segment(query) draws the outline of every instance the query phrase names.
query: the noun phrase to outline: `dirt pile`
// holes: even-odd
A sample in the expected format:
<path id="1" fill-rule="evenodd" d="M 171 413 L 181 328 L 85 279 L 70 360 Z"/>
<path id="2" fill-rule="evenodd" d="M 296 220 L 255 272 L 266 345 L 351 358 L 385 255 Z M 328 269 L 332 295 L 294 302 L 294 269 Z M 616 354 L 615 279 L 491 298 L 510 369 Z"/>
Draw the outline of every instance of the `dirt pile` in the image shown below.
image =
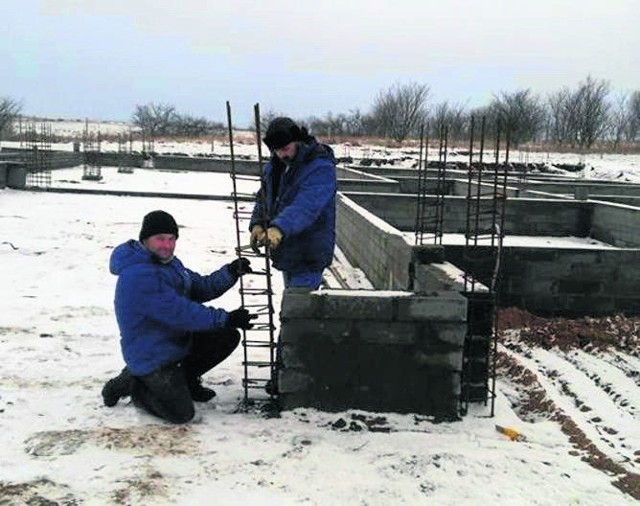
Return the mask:
<path id="1" fill-rule="evenodd" d="M 548 350 L 556 347 L 563 351 L 569 351 L 575 349 L 582 349 L 586 351 L 607 351 L 615 349 L 636 357 L 640 357 L 640 317 L 627 317 L 621 314 L 603 317 L 588 317 L 573 319 L 559 317 L 545 318 L 536 316 L 528 312 L 515 308 L 509 308 L 499 311 L 498 322 L 499 336 L 503 336 L 506 330 L 520 330 L 519 339 L 530 346 L 535 347 L 541 347 Z"/>

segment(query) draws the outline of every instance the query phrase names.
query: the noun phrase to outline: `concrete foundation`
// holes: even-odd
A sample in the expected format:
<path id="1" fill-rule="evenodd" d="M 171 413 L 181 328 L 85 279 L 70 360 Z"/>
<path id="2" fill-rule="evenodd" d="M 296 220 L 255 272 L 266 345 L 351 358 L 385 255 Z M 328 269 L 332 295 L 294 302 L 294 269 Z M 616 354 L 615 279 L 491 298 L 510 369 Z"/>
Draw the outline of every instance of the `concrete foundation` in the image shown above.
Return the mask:
<path id="1" fill-rule="evenodd" d="M 304 293 L 285 291 L 282 304 L 280 341 L 283 365 L 279 375 L 280 403 L 286 409 L 303 406 L 333 411 L 355 408 L 376 411 L 411 412 L 450 418 L 457 417 L 461 390 L 462 351 L 466 332 L 467 300 L 458 293 L 446 291 L 422 296 L 407 292 L 331 291 Z"/>
<path id="2" fill-rule="evenodd" d="M 445 243 L 441 246 L 416 246 L 413 242 L 417 206 L 415 169 L 343 167 L 338 169 L 337 244 L 348 261 L 366 275 L 375 291 L 327 290 L 310 293 L 286 291 L 282 301 L 280 347 L 284 366 L 278 376 L 283 408 L 310 406 L 332 411 L 353 408 L 381 411 L 413 412 L 444 417 L 457 417 L 461 399 L 486 400 L 490 327 L 476 335 L 468 329 L 475 313 L 490 314 L 494 305 L 481 285 L 491 281 L 470 269 L 480 287 L 477 294 L 463 296 L 464 246 Z M 501 306 L 516 306 L 538 314 L 580 316 L 616 313 L 640 314 L 640 207 L 593 199 L 593 195 L 616 195 L 629 201 L 640 200 L 640 188 L 632 185 L 568 182 L 548 177 L 536 182 L 508 182 L 504 229 L 506 236 L 580 237 L 603 242 L 603 246 L 553 248 L 528 245 L 503 248 L 500 299 Z M 468 181 L 464 171 L 449 170 L 445 186 L 443 233 L 460 234 L 466 230 Z M 153 160 L 154 169 L 230 172 L 230 161 L 211 157 L 157 156 Z M 25 188 L 26 170 L 20 163 L 6 163 L 0 165 L 0 187 Z M 142 166 L 143 156 L 135 154 L 102 153 L 99 164 L 103 166 Z M 82 153 L 51 154 L 52 169 L 82 164 Z M 237 173 L 258 175 L 259 165 L 255 161 L 237 160 Z M 475 251 L 491 263 L 496 250 L 480 246 Z M 427 191 L 435 192 L 436 179 L 426 177 Z M 435 206 L 436 196 L 426 196 L 426 208 Z"/>

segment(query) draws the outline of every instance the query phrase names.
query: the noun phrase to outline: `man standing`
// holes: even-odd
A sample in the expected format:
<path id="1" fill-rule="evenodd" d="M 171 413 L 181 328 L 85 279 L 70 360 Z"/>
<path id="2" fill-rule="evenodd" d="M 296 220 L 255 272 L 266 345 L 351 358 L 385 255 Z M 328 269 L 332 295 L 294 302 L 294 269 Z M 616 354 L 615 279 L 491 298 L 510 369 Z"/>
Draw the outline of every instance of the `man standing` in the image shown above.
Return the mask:
<path id="1" fill-rule="evenodd" d="M 243 274 L 252 270 L 246 258 L 237 259 L 209 275 L 201 275 L 185 267 L 174 253 L 179 234 L 177 223 L 169 213 L 157 209 L 144 217 L 138 241 L 132 239 L 116 247 L 110 257 L 110 271 L 118 277 L 115 294 L 115 312 L 121 336 L 121 349 L 126 365 L 120 375 L 108 381 L 101 391 L 105 406 L 114 406 L 120 398 L 130 395 L 135 405 L 157 416 L 174 423 L 189 422 L 195 414 L 193 401 L 206 402 L 216 395 L 214 391 L 202 386 L 200 376 L 228 357 L 239 344 L 240 335 L 237 329 L 251 329 L 250 321 L 256 317 L 243 308 L 229 312 L 202 304 L 219 297 L 232 287 Z"/>
<path id="2" fill-rule="evenodd" d="M 285 288 L 298 287 L 316 289 L 321 285 L 323 271 L 332 261 L 335 243 L 335 206 L 336 184 L 335 158 L 331 147 L 317 142 L 304 127 L 300 127 L 289 117 L 277 117 L 269 124 L 264 140 L 271 152 L 271 158 L 265 167 L 262 191 L 266 193 L 258 195 L 250 223 L 252 249 L 258 251 L 259 246 L 269 242 L 273 267 L 283 272 Z"/>

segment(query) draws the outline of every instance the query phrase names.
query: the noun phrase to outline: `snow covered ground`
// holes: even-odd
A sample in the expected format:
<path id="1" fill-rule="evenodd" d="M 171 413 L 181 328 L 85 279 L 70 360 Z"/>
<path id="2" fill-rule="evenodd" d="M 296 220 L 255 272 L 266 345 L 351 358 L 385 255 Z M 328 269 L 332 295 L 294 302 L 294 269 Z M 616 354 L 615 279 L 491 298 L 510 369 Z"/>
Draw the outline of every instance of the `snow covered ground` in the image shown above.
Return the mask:
<path id="1" fill-rule="evenodd" d="M 435 504 L 630 505 L 637 501 L 613 484 L 621 476 L 590 466 L 557 420 L 550 416 L 521 414 L 523 388 L 507 376 L 500 380 L 495 419 L 478 405 L 462 421 L 437 424 L 423 416 L 353 411 L 329 414 L 306 408 L 284 413 L 280 418 L 268 418 L 257 412 L 236 412 L 242 396 L 241 350 L 204 378 L 219 394 L 213 402 L 198 405 L 201 422 L 181 427 L 166 425 L 123 401 L 112 409 L 101 405 L 101 384 L 122 367 L 112 303 L 115 278 L 107 272 L 108 256 L 115 245 L 138 234 L 141 216 L 159 207 L 173 213 L 182 228 L 177 252 L 187 265 L 204 272 L 232 259 L 235 238 L 230 203 L 168 199 L 44 193 L 3 190 L 0 194 L 0 256 L 4 285 L 0 311 L 0 354 L 3 358 L 0 390 L 0 504 L 181 504 L 294 504 L 343 505 Z M 539 375 L 539 381 L 558 408 L 571 415 L 598 448 L 627 474 L 640 472 L 639 389 L 630 372 L 640 370 L 639 359 L 623 354 L 566 353 L 529 349 L 522 344 L 501 350 Z M 236 308 L 240 298 L 235 290 L 214 303 L 227 308 Z M 496 430 L 496 425 L 514 428 L 525 437 L 515 442 Z M 578 410 L 568 389 L 590 406 L 589 412 Z M 126 177 L 145 186 L 145 171 L 137 170 Z M 278 294 L 282 289 L 278 276 L 273 278 Z M 199 187 L 202 181 L 192 181 L 189 187 Z"/>
<path id="2" fill-rule="evenodd" d="M 510 161 L 515 162 L 537 164 L 582 164 L 586 168 L 578 172 L 567 172 L 554 168 L 555 172 L 575 178 L 622 181 L 640 183 L 640 154 L 610 154 L 569 152 L 565 153 L 537 152 L 524 149 L 510 151 Z M 419 157 L 419 149 L 415 147 L 392 147 L 365 145 L 347 142 L 332 145 L 337 157 L 354 157 L 356 166 L 361 158 L 394 159 L 394 167 L 410 167 L 416 163 Z M 181 153 L 189 155 L 199 154 L 228 156 L 230 152 L 228 140 L 225 135 L 222 140 L 206 139 L 188 142 L 159 139 L 154 144 L 154 150 L 159 153 Z M 86 126 L 85 120 L 37 121 L 32 124 L 38 133 L 41 129 L 41 125 L 50 125 L 52 135 L 62 141 L 68 137 L 68 142 L 52 143 L 52 149 L 72 151 L 73 147 L 72 139 L 81 139 Z M 112 136 L 122 135 L 127 137 L 132 130 L 135 134 L 135 128 L 128 122 L 105 122 L 89 121 L 87 130 L 94 135 L 100 134 L 110 139 L 101 143 L 101 150 L 118 152 L 118 144 Z M 250 131 L 235 131 L 234 136 L 234 152 L 236 156 L 246 156 L 256 159 L 255 133 Z M 468 156 L 457 152 L 455 148 L 450 148 L 446 159 L 451 162 L 468 162 Z M 429 161 L 438 159 L 438 148 L 432 141 L 428 155 Z M 484 154 L 484 161 L 494 161 L 495 154 L 488 148 Z M 9 147 L 20 147 L 20 142 L 3 141 L 2 145 Z M 142 151 L 142 142 L 134 141 L 131 148 L 135 151 Z M 504 148 L 501 152 L 501 161 L 504 157 Z M 267 154 L 263 145 L 263 155 Z M 22 128 L 26 128 L 26 122 Z"/>
<path id="3" fill-rule="evenodd" d="M 308 408 L 285 412 L 278 418 L 237 410 L 243 395 L 241 349 L 203 379 L 218 392 L 214 401 L 197 405 L 200 422 L 172 427 L 138 410 L 127 400 L 110 409 L 101 405 L 101 385 L 122 368 L 112 304 L 115 278 L 108 273 L 108 258 L 114 246 L 137 235 L 143 214 L 158 208 L 174 214 L 181 228 L 176 254 L 191 268 L 205 273 L 233 259 L 236 235 L 230 202 L 28 192 L 0 189 L 0 262 L 3 281 L 0 307 L 0 504 L 119 505 L 238 505 L 513 505 L 635 505 L 640 497 L 640 365 L 639 355 L 619 350 L 542 348 L 519 339 L 513 330 L 501 341 L 496 417 L 490 418 L 485 407 L 471 405 L 471 412 L 460 421 L 440 424 L 421 415 L 350 411 L 328 414 Z M 102 183 L 80 182 L 81 168 L 53 172 L 58 184 L 115 186 L 139 190 L 229 194 L 229 178 L 221 175 L 183 174 L 137 169 L 130 175 L 107 169 Z M 212 303 L 233 310 L 241 301 L 235 289 Z M 516 430 L 521 435 L 515 441 L 496 430 L 496 425 Z M 283 290 L 279 276 L 273 278 L 277 295 Z"/>

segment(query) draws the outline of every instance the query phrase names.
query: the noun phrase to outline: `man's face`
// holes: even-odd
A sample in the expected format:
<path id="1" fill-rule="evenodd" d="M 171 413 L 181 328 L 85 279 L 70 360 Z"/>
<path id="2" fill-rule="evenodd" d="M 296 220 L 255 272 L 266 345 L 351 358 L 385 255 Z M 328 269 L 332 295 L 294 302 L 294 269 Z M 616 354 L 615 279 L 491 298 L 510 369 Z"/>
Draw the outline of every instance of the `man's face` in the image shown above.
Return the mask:
<path id="1" fill-rule="evenodd" d="M 287 163 L 291 162 L 295 157 L 297 146 L 296 142 L 292 141 L 286 145 L 281 148 L 275 150 L 276 155 L 284 162 Z"/>
<path id="2" fill-rule="evenodd" d="M 143 241 L 143 243 L 148 250 L 162 260 L 167 260 L 173 257 L 177 239 L 174 234 L 156 234 Z"/>

